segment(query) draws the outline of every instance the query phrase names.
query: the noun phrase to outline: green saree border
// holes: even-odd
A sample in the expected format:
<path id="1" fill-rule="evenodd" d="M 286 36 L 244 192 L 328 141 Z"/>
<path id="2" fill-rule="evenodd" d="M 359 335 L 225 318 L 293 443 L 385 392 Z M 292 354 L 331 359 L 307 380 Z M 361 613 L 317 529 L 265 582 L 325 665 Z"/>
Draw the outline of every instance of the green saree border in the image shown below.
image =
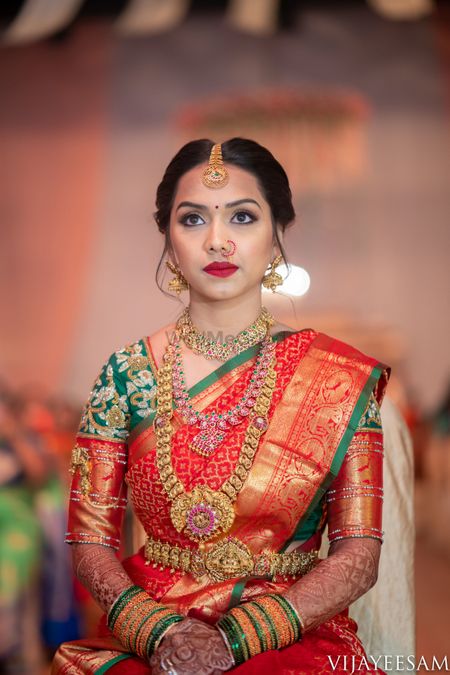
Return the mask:
<path id="1" fill-rule="evenodd" d="M 230 359 L 204 378 L 190 388 L 189 391 L 191 398 L 197 395 L 209 387 L 213 383 L 218 381 L 222 376 L 227 374 L 237 367 L 241 365 L 258 353 L 259 349 L 259 345 L 254 345 Z M 295 331 L 282 331 L 273 335 L 274 341 L 279 342 L 287 336 L 297 332 Z"/>
<path id="2" fill-rule="evenodd" d="M 95 675 L 102 675 L 115 665 L 123 660 L 132 658 L 132 654 L 120 654 L 109 661 L 102 666 L 97 670 L 95 671 Z"/>
<path id="3" fill-rule="evenodd" d="M 201 393 L 211 385 L 219 380 L 223 376 L 229 373 L 235 368 L 245 363 L 258 353 L 259 346 L 255 345 L 238 354 L 230 359 L 204 378 L 194 385 L 188 391 L 191 398 Z M 152 424 L 157 411 L 151 411 L 148 416 L 139 422 L 130 432 L 130 440 L 134 440 L 139 434 Z M 312 329 L 305 328 L 299 331 L 280 331 L 272 336 L 275 342 L 281 342 L 287 336 Z M 156 376 L 150 364 L 150 368 L 155 378 Z"/>
<path id="4" fill-rule="evenodd" d="M 346 429 L 335 453 L 330 468 L 328 472 L 311 501 L 309 506 L 299 521 L 293 535 L 283 546 L 279 551 L 282 552 L 293 542 L 305 538 L 301 530 L 308 522 L 313 517 L 315 509 L 319 507 L 321 501 L 331 483 L 338 474 L 351 441 L 356 431 L 359 422 L 367 405 L 370 395 L 379 379 L 385 367 L 382 363 L 378 363 L 372 370 L 362 390 L 357 403 L 353 411 Z"/>

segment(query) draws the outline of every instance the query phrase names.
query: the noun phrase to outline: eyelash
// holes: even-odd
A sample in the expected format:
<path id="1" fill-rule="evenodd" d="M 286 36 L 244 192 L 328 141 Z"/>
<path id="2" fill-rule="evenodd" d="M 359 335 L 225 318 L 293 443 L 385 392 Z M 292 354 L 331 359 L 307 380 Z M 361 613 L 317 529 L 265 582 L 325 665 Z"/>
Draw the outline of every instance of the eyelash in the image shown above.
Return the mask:
<path id="1" fill-rule="evenodd" d="M 200 218 L 199 214 L 193 213 L 190 213 L 186 214 L 180 218 L 180 223 L 186 226 L 187 227 L 194 227 L 200 224 L 201 223 L 189 223 L 187 222 L 189 218 L 193 217 Z"/>
<path id="2" fill-rule="evenodd" d="M 202 223 L 188 223 L 187 220 L 193 216 L 199 218 L 203 218 L 197 213 L 194 212 L 183 215 L 179 222 L 187 227 L 194 227 Z M 256 216 L 250 212 L 245 210 L 242 210 L 235 212 L 232 218 L 234 218 L 238 215 L 243 214 L 252 220 L 245 222 L 238 222 L 238 224 L 243 225 L 249 225 L 257 220 Z"/>

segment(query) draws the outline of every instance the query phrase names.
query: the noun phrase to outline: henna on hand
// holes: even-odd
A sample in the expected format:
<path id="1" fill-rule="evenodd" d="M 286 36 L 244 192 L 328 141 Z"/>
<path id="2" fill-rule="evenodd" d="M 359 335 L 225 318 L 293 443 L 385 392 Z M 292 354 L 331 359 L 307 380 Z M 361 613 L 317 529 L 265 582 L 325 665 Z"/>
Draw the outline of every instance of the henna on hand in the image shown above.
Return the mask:
<path id="1" fill-rule="evenodd" d="M 377 579 L 381 541 L 369 538 L 347 538 L 331 544 L 329 557 L 318 564 L 314 569 L 288 589 L 284 594 L 298 612 L 305 631 L 315 628 L 347 607 L 372 587 Z"/>
<path id="2" fill-rule="evenodd" d="M 134 583 L 130 578 L 117 558 L 113 549 L 99 544 L 91 544 L 77 543 L 72 545 L 74 570 L 77 577 L 104 611 L 108 612 L 114 602 L 123 591 Z"/>
<path id="3" fill-rule="evenodd" d="M 179 675 L 217 675 L 234 667 L 233 660 L 221 635 L 214 627 L 195 619 L 187 618 L 175 626 L 168 632 L 150 660 L 152 674 L 175 673 Z"/>

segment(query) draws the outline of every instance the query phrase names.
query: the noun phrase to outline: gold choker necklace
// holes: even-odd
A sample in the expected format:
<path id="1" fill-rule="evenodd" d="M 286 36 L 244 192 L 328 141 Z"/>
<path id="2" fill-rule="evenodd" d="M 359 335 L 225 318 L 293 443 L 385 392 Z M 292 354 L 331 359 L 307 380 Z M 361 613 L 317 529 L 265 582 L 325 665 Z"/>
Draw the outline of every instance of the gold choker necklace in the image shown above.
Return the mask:
<path id="1" fill-rule="evenodd" d="M 177 321 L 176 328 L 187 347 L 196 353 L 202 355 L 207 359 L 216 359 L 221 361 L 225 361 L 235 355 L 239 354 L 248 348 L 262 341 L 267 334 L 270 328 L 274 323 L 274 318 L 263 306 L 261 312 L 255 321 L 249 327 L 242 331 L 235 337 L 222 342 L 211 337 L 206 334 L 199 331 L 194 325 L 190 315 L 189 308 L 186 308 L 183 313 Z"/>

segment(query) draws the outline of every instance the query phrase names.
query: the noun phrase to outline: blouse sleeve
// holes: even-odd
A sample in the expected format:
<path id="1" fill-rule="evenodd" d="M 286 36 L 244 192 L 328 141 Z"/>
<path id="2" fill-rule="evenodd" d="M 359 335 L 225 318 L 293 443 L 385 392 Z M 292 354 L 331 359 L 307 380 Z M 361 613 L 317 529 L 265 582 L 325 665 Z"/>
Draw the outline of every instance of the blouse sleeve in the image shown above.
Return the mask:
<path id="1" fill-rule="evenodd" d="M 70 494 L 68 529 L 65 540 L 68 543 L 97 543 L 119 549 L 121 527 L 126 504 L 126 486 L 124 479 L 127 463 L 127 443 L 130 413 L 126 386 L 117 359 L 117 353 L 112 355 L 100 371 L 83 412 L 71 462 L 72 483 Z"/>
<path id="2" fill-rule="evenodd" d="M 379 407 L 375 397 L 372 393 L 347 452 L 340 470 L 327 493 L 328 521 L 328 535 L 331 542 L 350 537 L 369 537 L 382 540 L 383 468 L 383 435 Z"/>

